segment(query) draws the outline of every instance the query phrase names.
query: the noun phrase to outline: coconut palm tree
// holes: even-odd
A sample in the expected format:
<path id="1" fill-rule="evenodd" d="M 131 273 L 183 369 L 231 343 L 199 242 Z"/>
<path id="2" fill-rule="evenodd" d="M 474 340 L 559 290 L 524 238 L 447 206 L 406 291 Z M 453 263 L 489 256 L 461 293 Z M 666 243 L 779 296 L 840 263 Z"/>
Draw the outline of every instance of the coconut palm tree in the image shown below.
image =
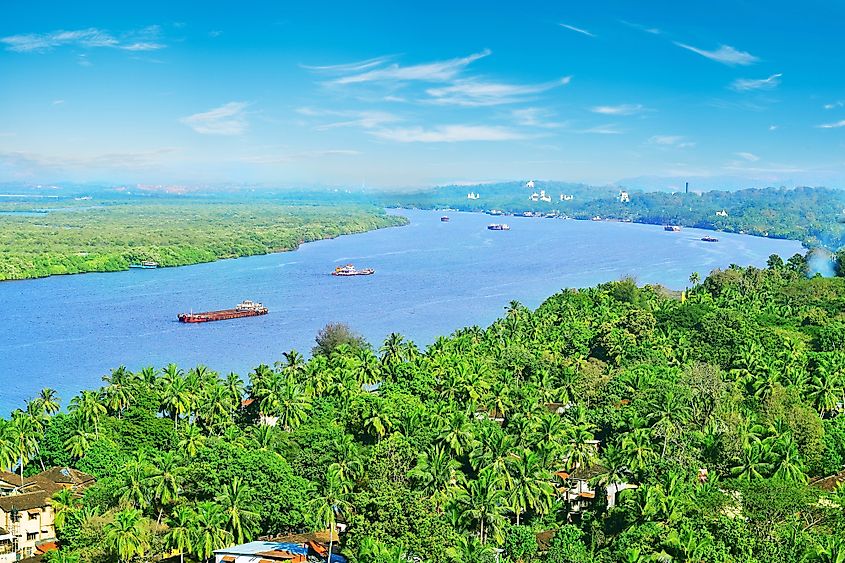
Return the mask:
<path id="1" fill-rule="evenodd" d="M 181 416 L 189 412 L 193 403 L 192 392 L 181 370 L 174 364 L 170 364 L 164 369 L 158 385 L 161 401 L 161 410 L 167 413 L 173 418 L 174 424 L 174 428 L 178 430 L 178 421 Z"/>
<path id="2" fill-rule="evenodd" d="M 152 489 L 153 497 L 159 509 L 157 522 L 160 524 L 164 508 L 176 502 L 181 491 L 182 472 L 183 468 L 177 455 L 172 451 L 163 453 L 155 457 L 149 469 L 147 480 Z"/>
<path id="3" fill-rule="evenodd" d="M 259 515 L 252 509 L 250 488 L 243 484 L 241 476 L 236 476 L 231 482 L 227 483 L 223 493 L 217 496 L 215 500 L 222 508 L 226 516 L 226 529 L 238 543 L 243 543 L 252 539 Z"/>
<path id="4" fill-rule="evenodd" d="M 430 452 L 423 452 L 419 456 L 416 466 L 409 472 L 409 476 L 422 486 L 423 491 L 431 497 L 439 511 L 442 508 L 457 485 L 463 482 L 463 475 L 460 471 L 461 464 L 456 460 L 440 445 L 436 445 Z"/>
<path id="5" fill-rule="evenodd" d="M 102 377 L 102 380 L 107 384 L 104 390 L 104 401 L 106 406 L 120 418 L 123 412 L 134 400 L 134 390 L 131 382 L 134 377 L 123 365 L 116 369 L 112 370 L 110 374 Z"/>
<path id="6" fill-rule="evenodd" d="M 337 517 L 346 513 L 351 507 L 346 497 L 343 484 L 339 483 L 335 477 L 329 474 L 321 494 L 317 496 L 309 503 L 310 517 L 314 525 L 322 529 L 328 529 L 330 538 L 327 563 L 332 563 L 332 549 L 337 527 Z"/>
<path id="7" fill-rule="evenodd" d="M 184 429 L 178 443 L 179 449 L 187 453 L 189 457 L 194 457 L 205 442 L 205 437 L 200 430 L 198 426 L 190 424 L 184 428 Z"/>
<path id="8" fill-rule="evenodd" d="M 479 539 L 483 545 L 490 535 L 498 536 L 503 522 L 505 492 L 502 487 L 503 483 L 501 478 L 489 469 L 485 469 L 478 473 L 478 478 L 468 482 L 467 486 L 459 488 L 455 499 L 456 503 L 467 518 L 478 523 L 479 527 Z"/>
<path id="9" fill-rule="evenodd" d="M 99 422 L 102 416 L 106 414 L 107 410 L 105 405 L 101 401 L 99 395 L 95 392 L 86 390 L 71 399 L 68 409 L 70 413 L 74 414 L 85 423 L 93 426 L 95 436 L 99 436 Z"/>
<path id="10" fill-rule="evenodd" d="M 196 516 L 193 520 L 193 553 L 202 561 L 210 560 L 213 556 L 215 550 L 224 548 L 233 541 L 233 535 L 226 529 L 227 518 L 222 508 L 216 503 L 209 501 L 203 501 L 196 505 Z"/>
<path id="11" fill-rule="evenodd" d="M 40 392 L 38 399 L 41 403 L 43 409 L 46 414 L 51 416 L 58 412 L 60 408 L 60 401 L 57 392 L 51 388 L 43 388 Z"/>
<path id="12" fill-rule="evenodd" d="M 166 547 L 171 550 L 178 550 L 180 557 L 180 563 L 184 563 L 184 552 L 190 552 L 193 546 L 192 540 L 195 528 L 196 515 L 190 507 L 182 505 L 176 507 L 166 522 L 168 528 L 164 538 Z"/>
<path id="13" fill-rule="evenodd" d="M 516 524 L 520 525 L 520 515 L 530 509 L 540 514 L 546 513 L 553 502 L 554 490 L 551 484 L 552 475 L 543 467 L 541 458 L 537 453 L 529 450 L 524 450 L 510 462 L 510 473 L 511 477 L 507 492 L 509 503 L 516 516 Z"/>
<path id="14" fill-rule="evenodd" d="M 143 556 L 149 546 L 144 528 L 143 518 L 140 510 L 129 508 L 116 513 L 114 521 L 107 524 L 103 527 L 105 544 L 117 556 L 120 561 L 126 562 L 137 556 Z"/>
<path id="15" fill-rule="evenodd" d="M 148 504 L 148 481 L 151 469 L 150 464 L 143 453 L 138 453 L 135 459 L 133 459 L 126 463 L 121 473 L 122 482 L 120 499 L 135 508 L 144 509 Z"/>
<path id="16" fill-rule="evenodd" d="M 54 494 L 48 501 L 54 512 L 54 524 L 57 529 L 61 530 L 67 522 L 70 515 L 75 511 L 81 508 L 82 502 L 80 498 L 70 489 L 62 488 Z"/>

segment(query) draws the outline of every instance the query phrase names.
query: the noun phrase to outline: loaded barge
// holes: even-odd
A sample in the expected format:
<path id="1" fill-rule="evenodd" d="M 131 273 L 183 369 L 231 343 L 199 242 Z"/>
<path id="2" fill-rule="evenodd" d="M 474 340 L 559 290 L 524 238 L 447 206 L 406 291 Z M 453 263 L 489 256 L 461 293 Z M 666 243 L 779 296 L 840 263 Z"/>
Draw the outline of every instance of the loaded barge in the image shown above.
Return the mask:
<path id="1" fill-rule="evenodd" d="M 197 323 L 224 320 L 246 317 L 264 315 L 268 313 L 268 308 L 259 303 L 254 302 L 249 300 L 245 300 L 234 308 L 230 309 L 197 313 L 183 313 L 178 315 L 178 321 L 185 323 Z"/>

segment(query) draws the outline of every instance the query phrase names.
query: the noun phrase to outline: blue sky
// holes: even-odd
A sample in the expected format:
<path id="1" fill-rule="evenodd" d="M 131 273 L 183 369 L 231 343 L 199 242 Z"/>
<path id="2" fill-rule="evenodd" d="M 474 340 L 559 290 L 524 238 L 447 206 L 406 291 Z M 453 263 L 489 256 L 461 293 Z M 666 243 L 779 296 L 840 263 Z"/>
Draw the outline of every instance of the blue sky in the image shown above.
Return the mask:
<path id="1" fill-rule="evenodd" d="M 0 21 L 0 180 L 43 182 L 60 180 L 187 184 L 239 182 L 285 186 L 308 185 L 403 186 L 535 178 L 605 183 L 638 176 L 745 178 L 751 183 L 845 185 L 845 64 L 841 31 L 845 4 L 830 2 L 510 2 L 365 2 L 52 2 L 5 0 Z"/>

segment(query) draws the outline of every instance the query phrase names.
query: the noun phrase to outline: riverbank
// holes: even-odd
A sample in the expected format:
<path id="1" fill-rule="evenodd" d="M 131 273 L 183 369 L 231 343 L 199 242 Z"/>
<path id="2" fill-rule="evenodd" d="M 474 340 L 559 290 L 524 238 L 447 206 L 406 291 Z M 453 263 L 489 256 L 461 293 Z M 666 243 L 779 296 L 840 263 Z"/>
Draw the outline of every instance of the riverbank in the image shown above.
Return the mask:
<path id="1" fill-rule="evenodd" d="M 371 206 L 339 205 L 294 206 L 264 201 L 251 203 L 180 201 L 174 199 L 158 203 L 113 203 L 82 210 L 77 207 L 58 208 L 37 216 L 19 213 L 0 215 L 0 281 L 32 279 L 60 275 L 100 272 L 128 271 L 130 264 L 151 261 L 162 267 L 186 266 L 220 260 L 296 250 L 303 243 L 334 238 L 338 236 L 407 224 L 407 220 Z"/>

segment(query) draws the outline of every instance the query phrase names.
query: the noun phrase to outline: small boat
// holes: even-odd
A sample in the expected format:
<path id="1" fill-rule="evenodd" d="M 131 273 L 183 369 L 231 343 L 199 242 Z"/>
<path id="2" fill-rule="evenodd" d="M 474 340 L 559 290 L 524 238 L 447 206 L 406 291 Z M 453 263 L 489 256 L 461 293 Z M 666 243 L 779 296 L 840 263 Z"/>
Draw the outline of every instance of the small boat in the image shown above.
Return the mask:
<path id="1" fill-rule="evenodd" d="M 510 230 L 510 229 L 509 225 L 505 224 L 489 224 L 487 227 L 488 230 L 501 231 L 505 231 Z"/>
<path id="2" fill-rule="evenodd" d="M 719 239 L 715 237 L 711 236 L 708 235 L 701 238 L 700 240 L 706 242 L 719 242 Z"/>
<path id="3" fill-rule="evenodd" d="M 346 264 L 348 265 L 336 267 L 332 274 L 334 276 L 346 277 L 347 276 L 370 275 L 374 274 L 374 269 L 370 268 L 366 268 L 361 270 L 357 270 L 352 264 Z"/>
<path id="4" fill-rule="evenodd" d="M 500 216 L 504 214 L 503 211 L 495 209 L 493 209 L 488 212 L 489 215 L 498 216 Z"/>
<path id="5" fill-rule="evenodd" d="M 156 261 L 146 260 L 140 263 L 134 264 L 130 264 L 129 268 L 144 269 L 154 269 L 159 267 L 159 265 Z"/>
<path id="6" fill-rule="evenodd" d="M 447 216 L 442 216 L 440 219 L 441 222 L 449 222 L 450 220 L 451 219 Z"/>
<path id="7" fill-rule="evenodd" d="M 597 222 L 602 220 L 600 216 L 595 216 L 591 218 L 591 221 L 593 221 Z"/>
<path id="8" fill-rule="evenodd" d="M 673 232 L 679 232 L 681 231 L 681 227 L 676 225 L 668 225 L 664 226 L 664 231 Z"/>

